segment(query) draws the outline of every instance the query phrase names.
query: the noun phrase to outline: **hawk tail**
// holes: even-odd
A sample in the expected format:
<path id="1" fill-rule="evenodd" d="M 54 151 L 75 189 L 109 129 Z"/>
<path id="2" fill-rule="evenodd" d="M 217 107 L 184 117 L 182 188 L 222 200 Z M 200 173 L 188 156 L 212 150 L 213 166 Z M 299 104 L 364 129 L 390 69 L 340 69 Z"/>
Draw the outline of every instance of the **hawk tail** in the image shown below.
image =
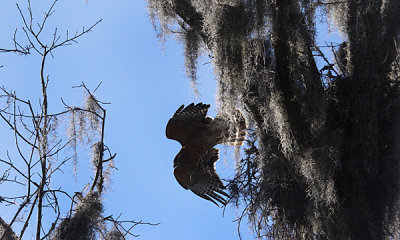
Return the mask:
<path id="1" fill-rule="evenodd" d="M 246 130 L 246 121 L 243 115 L 238 108 L 235 112 L 233 122 L 233 127 L 230 127 L 227 123 L 227 121 L 222 120 L 221 123 L 223 124 L 222 129 L 223 129 L 221 139 L 218 143 L 220 144 L 224 144 L 237 146 L 241 146 L 245 140 L 245 137 L 247 133 Z M 217 120 L 218 122 L 218 119 L 214 119 Z"/>

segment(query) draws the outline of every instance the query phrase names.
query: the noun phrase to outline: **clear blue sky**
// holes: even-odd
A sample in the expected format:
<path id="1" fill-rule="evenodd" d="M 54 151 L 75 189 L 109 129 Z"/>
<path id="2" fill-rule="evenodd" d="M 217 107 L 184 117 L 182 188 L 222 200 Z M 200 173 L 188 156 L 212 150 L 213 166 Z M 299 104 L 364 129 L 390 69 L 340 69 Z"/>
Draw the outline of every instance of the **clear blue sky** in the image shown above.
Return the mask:
<path id="1" fill-rule="evenodd" d="M 223 215 L 223 210 L 208 202 L 181 188 L 174 178 L 172 165 L 173 159 L 180 148 L 179 143 L 165 138 L 165 127 L 168 120 L 180 105 L 200 101 L 212 104 L 210 115 L 215 116 L 215 99 L 216 81 L 209 64 L 202 65 L 209 60 L 200 61 L 199 86 L 200 97 L 196 98 L 185 75 L 182 46 L 172 37 L 167 41 L 163 51 L 147 14 L 146 2 L 141 0 L 117 0 L 113 1 L 99 0 L 60 0 L 56 7 L 56 11 L 49 21 L 48 29 L 52 31 L 56 26 L 61 36 L 65 38 L 65 31 L 73 32 L 89 26 L 100 19 L 104 19 L 93 31 L 80 39 L 78 44 L 56 50 L 54 58 L 47 61 L 46 73 L 50 76 L 49 90 L 50 106 L 51 112 L 62 111 L 61 96 L 68 103 L 78 105 L 82 102 L 82 91 L 70 88 L 84 82 L 92 89 L 102 82 L 102 86 L 97 92 L 98 98 L 112 104 L 107 106 L 106 143 L 117 156 L 115 164 L 119 170 L 113 172 L 111 185 L 104 196 L 105 215 L 122 213 L 122 219 L 140 220 L 161 224 L 155 227 L 145 226 L 137 226 L 133 232 L 141 235 L 140 239 L 209 240 L 238 239 L 236 217 L 240 210 L 228 206 Z M 4 85 L 7 89 L 14 89 L 20 98 L 29 99 L 37 105 L 40 94 L 40 58 L 36 56 L 21 56 L 17 54 L 0 54 L 0 65 L 5 65 L 0 70 L 0 85 Z M 12 35 L 15 29 L 23 26 L 14 1 L 0 1 L 0 48 L 12 48 Z M 71 175 L 73 165 L 67 165 L 63 175 L 56 180 L 70 192 L 79 191 L 90 173 L 87 153 L 82 152 L 78 167 L 77 182 Z M 1 121 L 0 126 L 0 158 L 5 159 L 7 150 L 15 153 L 13 140 L 7 127 Z M 228 152 L 217 164 L 217 170 L 224 178 L 234 175 L 234 157 Z M 40 12 L 47 10 L 47 1 L 31 1 L 37 20 L 41 20 Z M 254 239 L 244 221 L 242 229 L 242 239 Z M 9 221 L 9 210 L 0 204 L 1 216 Z M 15 190 L 0 184 L 0 195 Z M 27 233 L 26 239 L 30 239 L 32 235 Z M 23 39 L 20 29 L 19 39 Z M 24 1 L 19 1 L 23 7 Z"/>
<path id="2" fill-rule="evenodd" d="M 215 116 L 215 96 L 216 82 L 209 64 L 201 67 L 199 74 L 199 85 L 200 97 L 196 98 L 185 75 L 182 46 L 172 37 L 162 50 L 148 16 L 145 1 L 139 0 L 120 0 L 116 1 L 96 0 L 60 0 L 56 6 L 56 11 L 49 20 L 48 30 L 52 30 L 56 27 L 63 38 L 67 28 L 70 33 L 91 25 L 99 19 L 104 19 L 92 32 L 81 38 L 77 44 L 56 50 L 54 58 L 47 61 L 46 73 L 50 76 L 49 90 L 50 108 L 53 112 L 62 110 L 61 97 L 68 103 L 78 105 L 82 102 L 81 91 L 70 88 L 84 81 L 92 90 L 102 80 L 102 86 L 96 94 L 101 100 L 112 103 L 107 106 L 106 143 L 117 156 L 115 164 L 119 170 L 114 172 L 108 192 L 104 195 L 105 215 L 122 213 L 122 219 L 140 220 L 161 224 L 155 227 L 145 226 L 137 226 L 133 232 L 141 235 L 140 239 L 172 239 L 176 240 L 217 239 L 237 239 L 237 225 L 235 221 L 238 210 L 230 206 L 226 208 L 224 216 L 223 210 L 185 190 L 179 186 L 173 175 L 172 161 L 180 148 L 179 143 L 165 138 L 165 127 L 168 120 L 180 105 L 200 101 L 212 104 L 211 116 Z M 29 99 L 37 105 L 40 94 L 40 58 L 36 56 L 21 56 L 17 54 L 0 54 L 0 65 L 5 65 L 0 71 L 0 85 L 4 85 L 7 89 L 14 89 L 21 98 Z M 15 29 L 23 26 L 14 1 L 0 1 L 0 48 L 12 48 L 12 35 Z M 81 190 L 81 182 L 91 173 L 87 162 L 88 154 L 82 153 L 78 167 L 78 182 L 71 177 L 72 165 L 65 167 L 65 177 L 59 178 L 64 187 L 72 192 Z M 6 151 L 14 152 L 12 134 L 2 121 L 0 127 L 0 158 L 6 158 Z M 217 165 L 217 169 L 225 177 L 234 175 L 234 160 L 231 154 L 221 156 L 222 160 Z M 41 20 L 40 12 L 47 10 L 47 1 L 31 1 L 37 20 Z M 245 225 L 242 239 L 252 239 Z M 8 220 L 4 213 L 9 211 L 2 204 L 0 208 L 1 216 Z M 0 185 L 0 195 L 12 190 Z M 30 239 L 33 235 L 27 234 L 25 239 Z M 20 29 L 19 39 L 24 39 Z M 23 7 L 25 1 L 18 1 Z"/>

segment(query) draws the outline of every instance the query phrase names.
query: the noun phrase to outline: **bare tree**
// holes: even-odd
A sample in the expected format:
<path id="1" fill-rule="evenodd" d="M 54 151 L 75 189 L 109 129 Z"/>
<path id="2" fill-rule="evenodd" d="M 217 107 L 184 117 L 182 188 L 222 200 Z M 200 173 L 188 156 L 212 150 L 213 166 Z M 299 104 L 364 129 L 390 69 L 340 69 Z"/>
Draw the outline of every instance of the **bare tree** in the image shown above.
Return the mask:
<path id="1" fill-rule="evenodd" d="M 106 120 L 106 104 L 98 99 L 94 94 L 98 87 L 92 91 L 83 83 L 76 87 L 85 93 L 85 105 L 81 107 L 72 106 L 64 102 L 64 110 L 53 113 L 49 111 L 48 88 L 50 81 L 46 68 L 47 61 L 54 53 L 56 49 L 76 43 L 78 39 L 92 31 L 101 20 L 86 28 L 71 34 L 67 31 L 64 37 L 55 28 L 51 40 L 42 34 L 47 30 L 46 25 L 53 13 L 58 0 L 54 0 L 48 10 L 43 15 L 42 22 L 35 22 L 30 1 L 28 1 L 26 9 L 17 4 L 17 8 L 23 21 L 22 32 L 24 36 L 24 45 L 17 38 L 17 29 L 13 37 L 13 48 L 8 49 L 0 48 L 1 53 L 38 54 L 41 58 L 40 74 L 38 78 L 41 89 L 38 110 L 32 102 L 18 96 L 15 91 L 9 90 L 4 86 L 0 88 L 0 99 L 4 100 L 4 104 L 0 111 L 0 118 L 9 126 L 11 135 L 15 144 L 17 156 L 10 155 L 7 151 L 6 158 L 0 158 L 2 173 L 0 180 L 0 184 L 13 184 L 22 194 L 17 192 L 10 196 L 0 196 L 0 203 L 5 204 L 16 211 L 8 224 L 0 218 L 0 239 L 22 239 L 27 229 L 28 225 L 35 226 L 35 239 L 125 239 L 130 236 L 135 237 L 132 231 L 133 227 L 139 224 L 154 225 L 139 221 L 122 221 L 120 217 L 103 216 L 103 207 L 101 197 L 105 188 L 105 182 L 113 170 L 115 155 L 106 144 L 104 136 Z M 80 192 L 70 193 L 64 190 L 63 186 L 54 183 L 56 174 L 62 170 L 68 161 L 77 162 L 77 144 L 92 148 L 93 179 Z M 61 120 L 69 118 L 68 134 L 61 135 L 56 133 L 64 127 Z M 64 155 L 70 147 L 73 151 L 72 155 Z"/>
<path id="2" fill-rule="evenodd" d="M 239 221 L 245 217 L 249 219 L 258 237 L 270 239 L 400 239 L 399 164 L 399 96 L 399 66 L 400 0 L 342 0 L 265 0 L 148 0 L 149 12 L 160 38 L 173 32 L 183 39 L 189 76 L 195 81 L 197 58 L 202 50 L 207 52 L 213 61 L 218 79 L 218 99 L 222 113 L 232 116 L 237 106 L 246 110 L 248 119 L 255 132 L 248 141 L 249 145 L 239 166 L 236 177 L 229 183 L 233 203 L 242 204 L 244 209 Z M 333 19 L 348 41 L 319 47 L 316 42 L 316 19 Z M 326 57 L 323 48 L 332 50 L 334 57 L 333 61 Z M 323 17 L 316 17 L 317 10 Z"/>

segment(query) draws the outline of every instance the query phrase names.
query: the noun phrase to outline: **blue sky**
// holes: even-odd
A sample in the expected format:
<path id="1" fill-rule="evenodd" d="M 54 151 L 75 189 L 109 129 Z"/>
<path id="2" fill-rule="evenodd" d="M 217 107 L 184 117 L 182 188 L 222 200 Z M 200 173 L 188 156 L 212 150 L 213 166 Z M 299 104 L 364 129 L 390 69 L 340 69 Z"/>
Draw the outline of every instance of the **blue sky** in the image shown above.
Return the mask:
<path id="1" fill-rule="evenodd" d="M 58 49 L 54 53 L 54 59 L 48 58 L 46 72 L 50 78 L 48 91 L 50 100 L 49 107 L 52 112 L 63 110 L 60 97 L 73 106 L 82 103 L 82 91 L 70 88 L 84 82 L 92 90 L 102 81 L 102 86 L 97 92 L 98 98 L 112 104 L 107 106 L 106 143 L 117 156 L 115 164 L 118 169 L 112 176 L 111 185 L 104 197 L 105 215 L 122 213 L 122 219 L 144 220 L 144 222 L 161 223 L 157 226 L 137 226 L 133 232 L 141 235 L 140 239 L 237 239 L 237 225 L 235 221 L 238 210 L 228 205 L 225 211 L 185 190 L 179 186 L 173 175 L 172 161 L 180 147 L 179 143 L 165 138 L 165 127 L 168 120 L 180 105 L 200 101 L 212 104 L 210 115 L 215 116 L 215 96 L 216 82 L 209 65 L 202 65 L 208 60 L 200 61 L 199 86 L 200 96 L 196 98 L 190 86 L 190 82 L 185 76 L 183 52 L 182 47 L 173 37 L 167 41 L 163 50 L 157 39 L 148 16 L 145 2 L 140 0 L 120 0 L 116 1 L 94 0 L 60 0 L 55 7 L 56 11 L 49 20 L 49 35 L 55 26 L 63 38 L 67 29 L 72 32 L 81 30 L 83 25 L 87 27 L 100 19 L 104 19 L 93 31 L 80 39 L 78 44 Z M 38 100 L 40 96 L 40 58 L 36 55 L 23 56 L 16 54 L 0 54 L 0 65 L 5 65 L 0 70 L 0 84 L 15 91 L 19 97 L 32 100 L 38 110 Z M 12 48 L 12 35 L 15 29 L 23 26 L 14 1 L 0 1 L 0 48 Z M 84 181 L 90 174 L 87 152 L 82 151 L 78 168 L 77 180 L 71 177 L 72 165 L 68 165 L 53 185 L 61 185 L 72 192 L 80 190 Z M 0 158 L 5 159 L 7 150 L 15 153 L 11 133 L 2 121 L 0 127 Z M 225 178 L 234 174 L 234 158 L 229 154 L 221 156 L 222 160 L 216 166 Z M 41 20 L 40 12 L 47 11 L 48 1 L 32 1 L 33 12 L 37 13 L 36 20 Z M 0 193 L 15 192 L 15 189 L 0 184 Z M 246 226 L 243 230 L 243 239 L 253 239 Z M 9 214 L 10 210 L 2 205 L 0 211 Z M 24 39 L 19 29 L 18 39 Z M 30 239 L 33 233 L 28 233 L 25 239 Z M 10 216 L 1 215 L 9 221 Z M 23 7 L 25 1 L 18 1 Z"/>
<path id="2" fill-rule="evenodd" d="M 93 31 L 80 39 L 78 44 L 58 49 L 54 53 L 54 59 L 48 59 L 46 71 L 50 78 L 48 92 L 51 112 L 63 111 L 61 96 L 70 105 L 79 105 L 82 101 L 82 91 L 70 88 L 84 82 L 92 90 L 102 81 L 102 86 L 97 92 L 97 97 L 103 101 L 112 103 L 107 106 L 106 143 L 117 156 L 115 164 L 118 169 L 112 176 L 111 185 L 104 197 L 105 215 L 122 213 L 122 219 L 132 219 L 161 224 L 157 226 L 137 226 L 133 232 L 141 235 L 140 239 L 172 239 L 176 240 L 217 239 L 238 239 L 236 217 L 240 210 L 228 205 L 225 211 L 185 190 L 179 186 L 173 175 L 172 161 L 180 147 L 179 143 L 165 138 L 165 127 L 168 120 L 180 105 L 199 101 L 212 104 L 209 115 L 215 116 L 215 98 L 216 82 L 210 64 L 205 64 L 207 59 L 200 61 L 199 76 L 199 97 L 194 96 L 189 81 L 185 76 L 183 52 L 182 46 L 172 36 L 165 44 L 163 49 L 156 36 L 147 13 L 146 2 L 141 0 L 117 0 L 113 1 L 99 0 L 60 0 L 56 6 L 56 11 L 49 20 L 49 35 L 56 26 L 62 38 L 67 29 L 71 32 L 82 30 L 82 26 L 88 27 L 100 19 L 104 19 Z M 36 55 L 23 56 L 16 54 L 0 54 L 0 64 L 5 66 L 0 69 L 0 85 L 15 90 L 19 97 L 32 100 L 38 110 L 38 100 L 40 96 L 40 58 Z M 12 48 L 12 33 L 23 25 L 14 1 L 0 1 L 0 48 Z M 67 165 L 64 172 L 57 177 L 57 184 L 72 192 L 79 191 L 91 173 L 87 152 L 81 151 L 76 181 L 71 175 L 72 165 Z M 0 158 L 5 159 L 7 150 L 15 153 L 9 130 L 1 121 L 0 126 Z M 221 159 L 217 164 L 217 170 L 224 178 L 234 175 L 234 159 L 232 153 L 221 154 Z M 36 19 L 41 20 L 40 13 L 46 10 L 50 1 L 32 1 L 33 12 L 37 13 Z M 242 239 L 254 239 L 244 221 L 242 229 Z M 0 184 L 0 195 L 16 190 Z M 0 204 L 0 212 L 10 214 L 9 209 Z M 22 40 L 23 36 L 19 30 L 18 38 Z M 31 233 L 26 235 L 26 240 L 31 238 Z M 10 216 L 2 215 L 8 221 Z M 23 7 L 24 1 L 19 1 Z"/>

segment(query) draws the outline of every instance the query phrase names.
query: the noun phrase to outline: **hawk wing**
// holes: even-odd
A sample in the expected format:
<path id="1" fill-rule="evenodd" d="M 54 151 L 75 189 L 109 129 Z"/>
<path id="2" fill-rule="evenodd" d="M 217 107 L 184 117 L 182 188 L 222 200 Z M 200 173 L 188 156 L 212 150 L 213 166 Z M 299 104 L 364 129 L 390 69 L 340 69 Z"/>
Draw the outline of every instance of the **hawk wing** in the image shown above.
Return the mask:
<path id="1" fill-rule="evenodd" d="M 223 191 L 225 188 L 218 175 L 215 168 L 215 163 L 219 158 L 219 150 L 215 148 L 211 148 L 207 153 L 202 156 L 199 162 L 197 167 L 193 170 L 190 176 L 190 184 L 188 187 L 192 192 L 201 197 L 212 202 L 218 206 L 219 204 L 226 205 L 228 201 L 224 198 L 229 198 L 229 195 Z"/>
<path id="2" fill-rule="evenodd" d="M 197 132 L 201 132 L 202 128 L 209 127 L 210 123 L 212 122 L 212 118 L 206 116 L 208 109 L 211 105 L 200 103 L 195 105 L 193 103 L 184 108 L 184 105 L 178 108 L 178 109 L 173 116 L 169 121 L 166 128 L 166 136 L 167 138 L 179 141 L 182 145 L 186 145 L 187 142 L 190 142 Z"/>

